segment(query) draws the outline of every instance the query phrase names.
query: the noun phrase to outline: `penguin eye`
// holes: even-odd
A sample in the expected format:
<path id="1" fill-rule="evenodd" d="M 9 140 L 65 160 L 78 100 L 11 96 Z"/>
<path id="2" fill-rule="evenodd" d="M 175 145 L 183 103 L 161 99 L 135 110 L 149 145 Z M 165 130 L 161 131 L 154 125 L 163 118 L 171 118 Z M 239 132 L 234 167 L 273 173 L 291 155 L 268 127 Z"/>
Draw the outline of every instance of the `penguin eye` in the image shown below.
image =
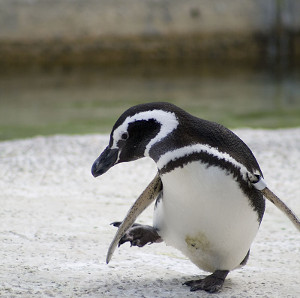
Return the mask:
<path id="1" fill-rule="evenodd" d="M 121 135 L 121 139 L 125 141 L 126 140 L 127 140 L 129 136 L 128 132 L 125 132 Z"/>

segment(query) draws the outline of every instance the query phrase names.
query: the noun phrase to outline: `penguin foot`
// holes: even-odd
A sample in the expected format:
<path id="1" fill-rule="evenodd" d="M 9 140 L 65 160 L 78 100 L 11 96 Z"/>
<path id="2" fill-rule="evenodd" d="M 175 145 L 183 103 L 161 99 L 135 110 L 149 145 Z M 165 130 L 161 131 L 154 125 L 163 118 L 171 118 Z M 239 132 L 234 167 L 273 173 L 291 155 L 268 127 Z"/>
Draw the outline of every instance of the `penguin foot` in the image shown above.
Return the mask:
<path id="1" fill-rule="evenodd" d="M 220 291 L 222 287 L 226 277 L 230 271 L 226 270 L 216 270 L 214 273 L 208 276 L 203 279 L 195 280 L 188 281 L 183 284 L 189 286 L 191 286 L 190 291 L 204 290 L 205 291 L 211 293 L 215 293 Z"/>
<path id="2" fill-rule="evenodd" d="M 122 245 L 126 242 L 130 242 L 131 246 L 135 246 L 142 247 L 148 243 L 150 244 L 158 242 L 161 242 L 162 240 L 158 233 L 156 229 L 152 227 L 147 225 L 133 224 L 126 232 L 124 235 L 120 240 L 118 246 Z M 118 228 L 121 223 L 122 222 L 113 222 L 112 225 Z"/>

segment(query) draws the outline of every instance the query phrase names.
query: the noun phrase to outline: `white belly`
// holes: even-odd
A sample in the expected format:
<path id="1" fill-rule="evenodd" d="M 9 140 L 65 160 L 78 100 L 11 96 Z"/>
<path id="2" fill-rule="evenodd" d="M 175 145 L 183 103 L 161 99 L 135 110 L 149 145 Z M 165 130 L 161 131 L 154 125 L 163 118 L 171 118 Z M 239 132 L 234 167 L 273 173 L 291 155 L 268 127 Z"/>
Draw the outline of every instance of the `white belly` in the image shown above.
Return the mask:
<path id="1" fill-rule="evenodd" d="M 207 271 L 224 270 L 231 270 L 239 266 L 246 255 L 257 232 L 259 225 L 257 213 L 251 207 L 249 201 L 231 175 L 227 175 L 224 171 L 215 166 L 207 167 L 199 162 L 193 162 L 182 168 L 177 168 L 161 177 L 163 184 L 163 198 L 157 206 L 154 213 L 154 227 L 158 228 L 161 236 L 166 243 L 178 249 L 188 257 L 200 268 Z"/>

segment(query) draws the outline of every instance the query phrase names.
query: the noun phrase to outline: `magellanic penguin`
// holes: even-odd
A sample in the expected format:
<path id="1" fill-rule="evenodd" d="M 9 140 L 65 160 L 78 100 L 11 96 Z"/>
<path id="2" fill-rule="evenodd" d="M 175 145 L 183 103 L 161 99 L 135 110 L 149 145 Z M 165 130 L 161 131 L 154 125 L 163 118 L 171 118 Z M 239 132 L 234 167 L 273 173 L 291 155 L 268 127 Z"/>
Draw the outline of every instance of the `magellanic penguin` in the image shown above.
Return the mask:
<path id="1" fill-rule="evenodd" d="M 113 166 L 119 163 L 131 161 L 144 157 L 151 157 L 157 165 L 158 173 L 128 213 L 125 221 L 112 223 L 120 228 L 109 250 L 107 261 L 108 263 L 117 243 L 120 245 L 128 241 L 133 245 L 141 247 L 148 243 L 163 242 L 178 249 L 200 268 L 213 273 L 203 279 L 189 281 L 184 284 L 190 286 L 191 291 L 202 290 L 214 293 L 220 290 L 229 271 L 246 264 L 251 246 L 262 220 L 265 208 L 265 201 L 259 187 L 253 185 L 264 176 L 253 154 L 246 144 L 230 130 L 219 124 L 195 117 L 176 106 L 168 103 L 149 103 L 131 107 L 121 115 L 113 127 L 108 146 L 92 165 L 92 174 L 96 177 L 104 173 Z M 134 224 L 136 217 L 156 198 L 153 227 Z"/>

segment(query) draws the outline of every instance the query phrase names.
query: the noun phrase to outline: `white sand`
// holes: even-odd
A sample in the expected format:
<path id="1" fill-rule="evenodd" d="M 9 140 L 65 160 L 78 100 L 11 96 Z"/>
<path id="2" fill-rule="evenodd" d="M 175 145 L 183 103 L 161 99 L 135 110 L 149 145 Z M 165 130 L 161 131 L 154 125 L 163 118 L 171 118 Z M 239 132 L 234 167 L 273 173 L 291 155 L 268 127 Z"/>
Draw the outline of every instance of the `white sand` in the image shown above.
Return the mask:
<path id="1" fill-rule="evenodd" d="M 149 158 L 116 166 L 103 176 L 95 180 L 90 173 L 90 166 L 106 144 L 109 136 L 91 135 L 93 136 L 65 136 L 41 137 L 0 143 L 0 297 L 7 297 L 170 297 L 207 297 L 212 296 L 203 292 L 190 293 L 188 287 L 181 285 L 184 281 L 205 274 L 174 249 L 163 244 L 155 244 L 142 248 L 130 248 L 127 243 L 116 251 L 109 266 L 105 262 L 106 252 L 116 230 L 108 224 L 114 221 L 122 220 L 130 206 L 155 174 L 155 165 Z M 267 210 L 260 230 L 251 248 L 251 254 L 248 264 L 243 268 L 230 273 L 221 293 L 212 297 L 300 297 L 300 235 L 286 217 L 268 202 Z M 263 130 L 240 130 L 236 131 L 251 148 L 259 161 L 269 187 L 300 216 L 300 128 L 296 129 L 267 131 Z M 139 218 L 138 222 L 152 224 L 152 205 Z"/>

